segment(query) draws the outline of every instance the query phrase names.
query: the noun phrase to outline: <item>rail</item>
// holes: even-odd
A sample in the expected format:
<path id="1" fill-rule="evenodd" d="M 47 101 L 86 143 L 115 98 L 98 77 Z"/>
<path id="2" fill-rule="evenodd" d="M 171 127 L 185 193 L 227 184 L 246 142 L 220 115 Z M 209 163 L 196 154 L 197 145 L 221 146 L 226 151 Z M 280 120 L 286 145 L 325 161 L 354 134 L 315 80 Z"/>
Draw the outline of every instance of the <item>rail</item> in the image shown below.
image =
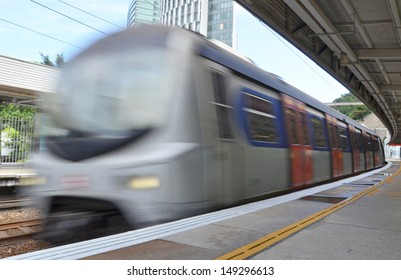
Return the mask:
<path id="1" fill-rule="evenodd" d="M 15 222 L 9 222 L 1 224 L 0 225 L 0 241 L 3 241 L 13 239 L 17 239 L 23 237 L 27 237 L 32 236 L 38 233 L 39 232 L 39 228 L 42 223 L 42 219 L 35 219 L 31 220 L 27 220 Z"/>

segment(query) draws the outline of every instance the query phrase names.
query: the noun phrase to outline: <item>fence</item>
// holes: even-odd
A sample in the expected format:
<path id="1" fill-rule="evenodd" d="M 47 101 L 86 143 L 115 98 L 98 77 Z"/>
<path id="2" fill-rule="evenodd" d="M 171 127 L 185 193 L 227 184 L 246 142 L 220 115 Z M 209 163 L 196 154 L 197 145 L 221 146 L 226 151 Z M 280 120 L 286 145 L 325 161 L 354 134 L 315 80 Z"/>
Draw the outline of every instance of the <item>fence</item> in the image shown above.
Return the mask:
<path id="1" fill-rule="evenodd" d="M 15 118 L 0 118 L 0 152 L 1 158 L 0 165 L 24 165 L 28 163 L 31 159 L 33 154 L 34 146 L 34 130 L 35 124 L 33 120 L 26 120 Z"/>

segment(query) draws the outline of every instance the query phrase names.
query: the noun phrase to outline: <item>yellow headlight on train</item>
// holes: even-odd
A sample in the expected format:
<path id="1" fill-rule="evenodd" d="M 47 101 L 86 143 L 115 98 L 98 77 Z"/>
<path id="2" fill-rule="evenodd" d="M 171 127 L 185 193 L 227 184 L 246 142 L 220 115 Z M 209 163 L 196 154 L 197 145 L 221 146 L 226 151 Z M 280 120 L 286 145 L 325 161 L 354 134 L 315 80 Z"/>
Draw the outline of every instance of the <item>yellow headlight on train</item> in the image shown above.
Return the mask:
<path id="1" fill-rule="evenodd" d="M 158 177 L 154 176 L 138 176 L 130 179 L 128 183 L 128 186 L 133 189 L 143 189 L 156 188 L 160 186 L 160 180 Z"/>
<path id="2" fill-rule="evenodd" d="M 19 186 L 24 186 L 39 185 L 43 185 L 47 183 L 47 178 L 43 176 L 25 176 L 20 178 L 19 179 Z"/>

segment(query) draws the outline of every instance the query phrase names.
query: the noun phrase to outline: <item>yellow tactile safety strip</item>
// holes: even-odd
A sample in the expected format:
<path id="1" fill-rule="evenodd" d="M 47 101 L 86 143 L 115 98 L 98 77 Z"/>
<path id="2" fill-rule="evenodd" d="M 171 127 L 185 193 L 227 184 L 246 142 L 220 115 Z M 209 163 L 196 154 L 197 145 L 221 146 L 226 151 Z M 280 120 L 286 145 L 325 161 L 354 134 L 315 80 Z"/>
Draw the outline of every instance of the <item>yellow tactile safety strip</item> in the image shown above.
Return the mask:
<path id="1" fill-rule="evenodd" d="M 380 186 L 387 182 L 392 181 L 394 177 L 401 173 L 401 166 L 397 171 L 387 178 L 381 182 L 357 194 L 356 195 L 318 212 L 310 216 L 296 222 L 276 231 L 265 236 L 253 242 L 243 246 L 237 249 L 219 257 L 215 260 L 242 260 L 248 258 L 253 255 L 258 253 L 263 250 L 284 239 L 306 227 L 314 223 L 360 198 L 373 192 Z"/>

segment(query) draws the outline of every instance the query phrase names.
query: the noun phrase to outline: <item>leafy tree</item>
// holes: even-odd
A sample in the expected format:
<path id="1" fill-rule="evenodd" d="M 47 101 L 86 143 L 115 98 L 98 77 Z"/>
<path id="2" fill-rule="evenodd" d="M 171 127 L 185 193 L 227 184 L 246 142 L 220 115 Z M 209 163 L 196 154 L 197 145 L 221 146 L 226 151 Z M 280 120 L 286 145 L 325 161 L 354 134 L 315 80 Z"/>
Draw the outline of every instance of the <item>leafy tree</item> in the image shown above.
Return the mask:
<path id="1" fill-rule="evenodd" d="M 370 109 L 365 105 L 354 105 L 350 106 L 334 106 L 333 108 L 335 109 L 354 120 L 363 120 L 364 117 L 371 113 Z M 351 93 L 348 93 L 344 94 L 340 97 L 334 100 L 333 103 L 344 103 L 355 102 L 359 102 L 360 100 Z"/>
<path id="2" fill-rule="evenodd" d="M 50 66 L 54 66 L 53 67 L 55 66 L 53 62 L 50 60 L 49 55 L 45 55 L 42 53 L 40 53 L 41 59 L 42 57 L 42 62 L 39 63 Z"/>
<path id="3" fill-rule="evenodd" d="M 55 58 L 55 62 L 51 61 L 51 60 L 49 57 L 49 55 L 45 55 L 41 52 L 39 53 L 42 59 L 42 62 L 39 62 L 42 64 L 55 67 L 62 67 L 65 63 L 64 57 L 63 53 L 59 54 L 57 54 Z"/>
<path id="4" fill-rule="evenodd" d="M 26 120 L 34 120 L 36 111 L 36 108 L 19 106 L 12 104 L 0 104 L 0 118 L 6 119 L 15 118 Z"/>
<path id="5" fill-rule="evenodd" d="M 13 104 L 0 104 L 0 141 L 1 161 L 5 162 L 26 161 L 33 144 L 32 140 L 34 131 L 33 128 L 36 110 L 35 108 L 29 107 L 17 106 Z"/>
<path id="6" fill-rule="evenodd" d="M 55 60 L 56 66 L 58 67 L 62 67 L 65 63 L 64 56 L 62 52 L 61 54 L 57 54 Z"/>

